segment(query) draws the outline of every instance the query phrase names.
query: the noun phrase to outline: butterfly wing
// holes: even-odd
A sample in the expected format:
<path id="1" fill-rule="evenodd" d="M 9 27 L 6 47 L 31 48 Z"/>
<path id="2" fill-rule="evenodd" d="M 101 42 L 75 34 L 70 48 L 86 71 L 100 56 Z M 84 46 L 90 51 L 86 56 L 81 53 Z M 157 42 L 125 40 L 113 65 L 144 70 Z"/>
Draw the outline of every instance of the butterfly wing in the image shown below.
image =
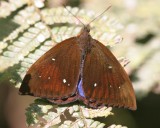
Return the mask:
<path id="1" fill-rule="evenodd" d="M 39 59 L 34 63 L 28 71 L 25 77 L 19 90 L 20 94 L 35 95 L 33 96 L 40 97 L 50 99 L 51 101 L 56 103 L 61 104 L 67 103 L 76 100 L 75 94 L 79 77 L 80 67 L 81 55 L 81 51 L 77 43 L 76 42 L 76 38 L 74 37 L 66 40 L 58 44 L 46 53 Z"/>
<path id="2" fill-rule="evenodd" d="M 103 105 L 113 106 L 124 107 L 132 109 L 136 109 L 136 103 L 134 91 L 131 83 L 128 76 L 123 68 L 118 61 L 114 56 L 106 47 L 96 40 L 92 40 L 91 44 L 93 44 L 93 46 L 90 51 L 86 55 L 86 57 L 84 61 L 83 76 L 83 81 L 82 88 L 83 86 L 84 96 L 85 98 L 81 97 L 84 102 L 84 103 L 90 106 L 95 108 L 105 106 Z"/>

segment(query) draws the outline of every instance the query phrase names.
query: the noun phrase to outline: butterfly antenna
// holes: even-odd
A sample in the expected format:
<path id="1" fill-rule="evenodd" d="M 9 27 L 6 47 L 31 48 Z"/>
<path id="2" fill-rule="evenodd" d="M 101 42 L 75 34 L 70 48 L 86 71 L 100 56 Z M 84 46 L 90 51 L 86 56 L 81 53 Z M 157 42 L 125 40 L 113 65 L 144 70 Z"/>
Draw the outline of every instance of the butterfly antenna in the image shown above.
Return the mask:
<path id="1" fill-rule="evenodd" d="M 65 5 L 63 5 L 66 10 L 74 17 L 82 24 L 83 24 L 84 28 L 85 26 L 85 25 L 81 20 L 77 18 L 77 16 L 72 13 L 69 9 L 67 9 Z"/>
<path id="2" fill-rule="evenodd" d="M 109 8 L 107 8 L 99 15 L 89 22 L 88 25 L 92 22 L 100 17 L 107 11 L 111 8 L 111 4 L 110 6 L 107 7 Z"/>

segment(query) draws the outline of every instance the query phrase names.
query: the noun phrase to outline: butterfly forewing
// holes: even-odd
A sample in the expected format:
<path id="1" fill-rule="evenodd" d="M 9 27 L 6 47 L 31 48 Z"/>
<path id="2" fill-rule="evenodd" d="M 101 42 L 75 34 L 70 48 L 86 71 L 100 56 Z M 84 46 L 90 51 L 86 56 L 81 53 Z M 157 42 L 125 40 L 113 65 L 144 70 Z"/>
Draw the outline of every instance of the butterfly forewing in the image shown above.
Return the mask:
<path id="1" fill-rule="evenodd" d="M 27 73 L 25 77 L 19 90 L 21 94 L 28 94 L 40 97 L 52 99 L 61 99 L 69 97 L 77 92 L 76 91 L 80 70 L 81 52 L 79 47 L 76 41 L 75 37 L 72 38 L 68 39 L 58 44 L 41 57 L 40 59 L 33 64 Z M 77 99 L 72 99 L 75 100 Z"/>
<path id="2" fill-rule="evenodd" d="M 106 47 L 96 40 L 91 39 L 91 43 L 93 46 L 90 51 L 86 55 L 86 57 L 84 61 L 83 76 L 83 83 L 82 85 L 84 90 L 84 94 L 86 98 L 87 99 L 84 99 L 85 104 L 87 104 L 92 107 L 97 108 L 97 106 L 102 106 L 106 105 L 113 106 L 126 107 L 132 109 L 136 109 L 136 104 L 134 92 L 130 81 L 125 71 L 118 61 L 114 56 Z"/>

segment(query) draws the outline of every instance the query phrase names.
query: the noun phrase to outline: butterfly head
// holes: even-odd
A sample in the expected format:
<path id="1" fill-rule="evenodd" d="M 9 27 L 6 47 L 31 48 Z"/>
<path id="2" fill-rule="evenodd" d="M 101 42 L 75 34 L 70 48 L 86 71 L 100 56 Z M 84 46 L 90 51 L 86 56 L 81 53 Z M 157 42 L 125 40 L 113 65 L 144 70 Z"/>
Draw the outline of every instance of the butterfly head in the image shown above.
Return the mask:
<path id="1" fill-rule="evenodd" d="M 90 32 L 90 28 L 91 28 L 89 24 L 87 25 L 85 25 L 82 30 L 88 32 L 89 33 Z"/>
<path id="2" fill-rule="evenodd" d="M 81 30 L 78 36 L 82 35 L 81 36 L 83 35 L 88 36 L 90 35 L 90 25 L 84 25 L 84 26 Z"/>
<path id="3" fill-rule="evenodd" d="M 84 49 L 82 50 L 86 53 L 90 53 L 88 52 L 91 51 L 93 40 L 90 34 L 90 25 L 84 25 L 84 26 L 81 30 L 81 31 L 77 37 L 77 40 L 80 45 L 81 49 Z"/>

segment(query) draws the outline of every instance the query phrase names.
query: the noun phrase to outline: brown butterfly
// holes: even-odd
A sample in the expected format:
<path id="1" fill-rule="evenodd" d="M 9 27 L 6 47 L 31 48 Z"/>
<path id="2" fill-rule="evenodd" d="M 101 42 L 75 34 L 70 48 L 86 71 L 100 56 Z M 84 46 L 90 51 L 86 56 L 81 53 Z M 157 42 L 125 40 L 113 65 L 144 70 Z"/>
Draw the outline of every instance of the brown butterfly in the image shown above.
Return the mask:
<path id="1" fill-rule="evenodd" d="M 54 103 L 59 104 L 65 104 L 79 100 L 88 106 L 94 108 L 99 108 L 105 106 L 105 105 L 110 106 L 125 107 L 134 110 L 136 109 L 136 100 L 133 88 L 129 78 L 125 71 L 119 62 L 115 57 L 110 51 L 110 50 L 97 40 L 93 39 L 90 34 L 90 29 L 88 25 L 83 28 L 78 36 L 67 39 L 58 44 L 47 52 L 31 66 L 24 78 L 21 86 L 19 90 L 20 94 L 25 95 L 32 95 L 38 97 L 45 98 Z"/>

